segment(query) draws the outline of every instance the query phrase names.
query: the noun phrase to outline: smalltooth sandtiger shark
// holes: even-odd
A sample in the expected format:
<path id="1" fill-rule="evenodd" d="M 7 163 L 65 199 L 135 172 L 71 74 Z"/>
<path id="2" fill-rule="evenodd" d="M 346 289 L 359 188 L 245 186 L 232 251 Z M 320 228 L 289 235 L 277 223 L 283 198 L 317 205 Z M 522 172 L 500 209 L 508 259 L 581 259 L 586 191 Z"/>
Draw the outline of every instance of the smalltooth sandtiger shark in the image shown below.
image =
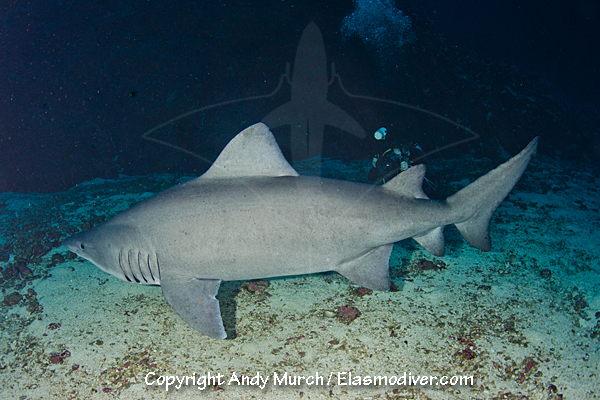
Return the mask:
<path id="1" fill-rule="evenodd" d="M 444 201 L 430 201 L 421 188 L 426 166 L 420 165 L 408 169 L 383 185 L 378 186 L 318 177 L 300 176 L 285 159 L 267 126 L 260 122 L 247 128 L 231 140 L 207 172 L 195 179 L 169 189 L 141 202 L 95 227 L 68 238 L 64 243 L 67 249 L 90 261 L 102 270 L 122 280 L 143 284 L 161 285 L 165 299 L 189 326 L 210 337 L 222 339 L 226 336 L 216 295 L 221 281 L 253 279 L 336 271 L 358 285 L 375 290 L 390 290 L 389 258 L 394 242 L 412 237 L 429 252 L 437 256 L 444 254 L 443 226 L 454 224 L 469 244 L 483 251 L 490 251 L 489 223 L 491 216 L 519 179 L 537 148 L 537 137 L 520 153 Z"/>

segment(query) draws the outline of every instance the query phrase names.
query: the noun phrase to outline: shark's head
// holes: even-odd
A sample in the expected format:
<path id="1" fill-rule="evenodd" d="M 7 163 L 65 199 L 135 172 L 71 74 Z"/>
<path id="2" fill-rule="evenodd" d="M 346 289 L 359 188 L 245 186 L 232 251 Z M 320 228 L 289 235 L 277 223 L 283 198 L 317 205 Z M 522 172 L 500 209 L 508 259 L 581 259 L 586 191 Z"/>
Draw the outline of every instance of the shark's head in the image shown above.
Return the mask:
<path id="1" fill-rule="evenodd" d="M 103 271 L 112 275 L 122 280 L 147 284 L 155 284 L 159 282 L 157 273 L 155 279 L 148 266 L 151 261 L 149 257 L 142 257 L 142 261 L 148 259 L 148 263 L 140 262 L 139 243 L 133 244 L 139 236 L 134 229 L 126 226 L 118 225 L 103 224 L 88 230 L 77 234 L 65 240 L 63 244 L 68 250 L 91 262 Z"/>
<path id="2" fill-rule="evenodd" d="M 121 279 L 126 280 L 118 262 L 118 250 L 114 242 L 108 233 L 106 229 L 100 229 L 97 227 L 77 234 L 65 240 L 63 244 L 68 250 L 89 261 L 105 272 L 109 273 Z"/>

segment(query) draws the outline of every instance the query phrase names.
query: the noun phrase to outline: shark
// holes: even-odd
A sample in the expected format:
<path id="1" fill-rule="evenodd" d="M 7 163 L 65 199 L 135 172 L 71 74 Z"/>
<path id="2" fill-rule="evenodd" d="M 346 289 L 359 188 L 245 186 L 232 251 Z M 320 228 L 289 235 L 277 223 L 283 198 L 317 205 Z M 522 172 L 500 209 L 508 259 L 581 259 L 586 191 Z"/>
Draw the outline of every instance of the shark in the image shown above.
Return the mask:
<path id="1" fill-rule="evenodd" d="M 381 186 L 310 176 L 300 176 L 286 160 L 269 128 L 262 123 L 257 123 L 240 132 L 229 142 L 209 169 L 199 177 L 173 187 L 144 200 L 101 224 L 66 239 L 63 244 L 67 249 L 121 280 L 142 285 L 160 285 L 166 301 L 182 319 L 194 329 L 212 338 L 223 339 L 227 337 L 216 297 L 221 281 L 247 280 L 335 271 L 359 286 L 381 291 L 390 290 L 389 258 L 395 242 L 412 238 L 434 256 L 444 255 L 444 227 L 453 223 L 469 244 L 483 251 L 491 251 L 489 228 L 491 216 L 520 178 L 537 149 L 537 137 L 517 155 L 443 201 L 429 199 L 422 190 L 425 165 L 413 166 Z"/>
<path id="2" fill-rule="evenodd" d="M 320 30 L 314 22 L 310 22 L 303 32 L 296 53 L 291 81 L 291 100 L 269 113 L 262 121 L 272 129 L 285 125 L 291 125 L 291 156 L 293 161 L 319 156 L 322 150 L 324 127 L 329 125 L 348 132 L 359 138 L 365 138 L 365 131 L 355 119 L 339 107 L 327 100 L 328 87 L 327 70 L 327 58 L 324 44 Z"/>

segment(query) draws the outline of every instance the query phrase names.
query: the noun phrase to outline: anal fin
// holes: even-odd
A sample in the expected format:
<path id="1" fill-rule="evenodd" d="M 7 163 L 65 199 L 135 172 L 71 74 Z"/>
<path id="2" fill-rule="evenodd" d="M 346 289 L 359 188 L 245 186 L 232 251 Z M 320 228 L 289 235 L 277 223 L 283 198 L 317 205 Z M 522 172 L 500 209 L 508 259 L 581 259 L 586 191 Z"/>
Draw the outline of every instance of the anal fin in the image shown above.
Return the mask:
<path id="1" fill-rule="evenodd" d="M 443 234 L 443 227 L 438 227 L 424 235 L 412 238 L 416 241 L 428 252 L 435 256 L 443 256 L 445 252 L 444 244 L 445 242 Z"/>
<path id="2" fill-rule="evenodd" d="M 163 272 L 161 275 L 161 285 L 164 296 L 168 303 L 181 318 L 194 329 L 207 336 L 217 339 L 225 339 L 227 335 L 224 328 L 222 320 L 218 301 L 215 297 L 218 291 L 221 281 L 216 279 L 201 279 L 179 276 L 166 276 Z"/>
<path id="3" fill-rule="evenodd" d="M 336 271 L 357 285 L 374 290 L 386 291 L 390 289 L 389 262 L 390 255 L 393 248 L 393 244 L 388 244 L 373 249 L 361 256 L 341 264 Z"/>

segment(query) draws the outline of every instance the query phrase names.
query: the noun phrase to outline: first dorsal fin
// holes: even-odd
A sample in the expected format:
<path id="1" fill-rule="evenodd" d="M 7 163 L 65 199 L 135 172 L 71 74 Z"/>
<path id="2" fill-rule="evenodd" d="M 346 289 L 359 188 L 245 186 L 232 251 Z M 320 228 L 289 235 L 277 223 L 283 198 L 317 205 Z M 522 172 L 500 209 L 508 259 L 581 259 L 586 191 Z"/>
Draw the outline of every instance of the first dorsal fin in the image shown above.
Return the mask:
<path id="1" fill-rule="evenodd" d="M 262 123 L 257 123 L 247 128 L 236 135 L 223 150 L 210 168 L 200 178 L 205 179 L 232 178 L 240 177 L 263 176 L 298 176 L 298 174 L 284 157 L 274 137 L 267 126 Z"/>
<path id="2" fill-rule="evenodd" d="M 426 171 L 426 167 L 423 163 L 407 169 L 383 185 L 383 188 L 398 194 L 411 198 L 428 199 L 428 197 L 422 189 L 423 181 Z"/>

